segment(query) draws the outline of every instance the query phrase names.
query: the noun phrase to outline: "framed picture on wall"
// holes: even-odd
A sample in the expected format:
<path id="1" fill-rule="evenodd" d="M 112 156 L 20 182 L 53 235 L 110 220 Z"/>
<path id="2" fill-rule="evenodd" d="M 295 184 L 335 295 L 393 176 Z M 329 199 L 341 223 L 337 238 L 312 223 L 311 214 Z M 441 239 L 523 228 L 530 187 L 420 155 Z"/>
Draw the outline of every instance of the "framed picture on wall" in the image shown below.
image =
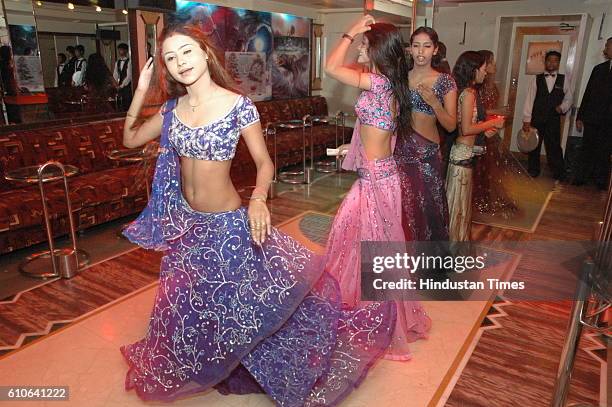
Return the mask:
<path id="1" fill-rule="evenodd" d="M 310 57 L 311 19 L 287 14 L 259 11 L 221 6 L 186 0 L 177 2 L 177 11 L 175 15 L 170 16 L 170 23 L 195 24 L 201 27 L 221 53 L 220 58 L 238 86 L 243 92 L 255 101 L 304 97 L 310 95 Z"/>
<path id="2" fill-rule="evenodd" d="M 563 45 L 562 41 L 552 41 L 550 42 L 530 42 L 528 45 L 528 52 L 525 70 L 525 74 L 530 75 L 537 75 L 545 71 L 544 59 L 547 52 L 552 51 L 557 51 L 561 53 Z"/>

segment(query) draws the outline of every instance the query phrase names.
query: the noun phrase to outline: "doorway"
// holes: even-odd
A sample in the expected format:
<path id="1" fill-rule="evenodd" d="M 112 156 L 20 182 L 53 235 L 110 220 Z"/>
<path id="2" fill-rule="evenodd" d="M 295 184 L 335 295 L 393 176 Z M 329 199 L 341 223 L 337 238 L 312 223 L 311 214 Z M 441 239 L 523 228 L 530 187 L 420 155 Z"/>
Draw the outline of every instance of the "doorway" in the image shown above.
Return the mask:
<path id="1" fill-rule="evenodd" d="M 533 64 L 528 66 L 527 62 L 530 52 L 537 55 L 538 46 L 542 49 L 549 47 L 559 49 L 562 55 L 559 73 L 566 75 L 566 80 L 570 80 L 570 87 L 574 93 L 574 104 L 576 103 L 579 78 L 578 66 L 584 58 L 584 54 L 578 45 L 584 41 L 585 29 L 585 15 L 567 15 L 565 16 L 536 16 L 514 17 L 500 17 L 496 54 L 499 66 L 507 68 L 498 70 L 497 79 L 502 95 L 502 104 L 508 107 L 513 112 L 513 117 L 506 124 L 503 134 L 503 144 L 513 152 L 519 151 L 516 144 L 517 133 L 522 126 L 523 118 L 523 110 L 530 77 L 538 73 L 533 70 Z M 562 116 L 561 133 L 561 146 L 564 150 L 569 132 L 573 110 L 571 108 L 566 115 Z M 544 58 L 541 52 L 538 57 Z M 546 152 L 543 147 L 542 154 Z"/>
<path id="2" fill-rule="evenodd" d="M 572 80 L 574 68 L 577 35 L 575 31 L 567 33 L 562 31 L 557 27 L 517 27 L 513 53 L 515 57 L 512 62 L 512 79 L 516 78 L 517 87 L 509 95 L 515 100 L 509 99 L 509 104 L 514 107 L 513 111 L 515 112 L 512 123 L 511 132 L 510 147 L 511 151 L 518 151 L 516 141 L 518 129 L 522 128 L 523 118 L 523 110 L 530 77 L 535 74 L 527 71 L 527 61 L 530 56 L 530 46 L 536 48 L 540 45 L 550 44 L 552 48 L 556 48 L 555 44 L 559 44 L 560 51 L 562 56 L 559 70 L 559 74 L 565 74 L 565 80 Z M 567 134 L 569 120 L 566 120 L 567 115 L 562 116 L 561 132 L 562 136 L 561 145 L 564 149 Z M 542 154 L 545 155 L 545 147 L 542 147 Z"/>

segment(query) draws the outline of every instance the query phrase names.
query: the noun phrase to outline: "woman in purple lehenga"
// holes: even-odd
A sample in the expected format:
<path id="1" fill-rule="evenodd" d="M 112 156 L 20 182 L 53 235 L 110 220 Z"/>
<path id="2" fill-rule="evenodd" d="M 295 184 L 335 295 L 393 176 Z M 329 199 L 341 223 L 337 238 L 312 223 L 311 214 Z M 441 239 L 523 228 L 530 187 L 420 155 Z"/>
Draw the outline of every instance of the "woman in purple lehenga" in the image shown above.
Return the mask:
<path id="1" fill-rule="evenodd" d="M 329 406 L 338 404 L 364 377 L 370 366 L 388 347 L 395 322 L 395 309 L 391 303 L 371 303 L 352 310 L 342 310 L 337 282 L 323 270 L 323 261 L 291 238 L 271 227 L 265 196 L 274 171 L 264 141 L 257 111 L 250 98 L 231 92 L 228 77 L 202 31 L 195 26 L 167 26 L 160 36 L 156 61 L 157 83 L 151 87 L 156 99 L 166 100 L 159 113 L 137 122 L 153 72 L 153 59 L 149 60 L 142 72 L 125 122 L 124 142 L 127 147 L 138 147 L 154 139 L 161 133 L 160 150 L 154 177 L 151 199 L 142 214 L 125 231 L 126 237 L 145 248 L 165 251 L 161 266 L 159 286 L 145 338 L 120 348 L 129 366 L 125 383 L 126 389 L 134 389 L 143 400 L 169 401 L 214 388 L 223 393 L 265 392 L 279 406 Z M 257 166 L 257 186 L 246 209 L 229 178 L 230 165 L 240 136 L 244 138 Z"/>
<path id="2" fill-rule="evenodd" d="M 375 22 L 371 16 L 364 16 L 358 23 L 351 27 L 327 58 L 326 73 L 345 84 L 363 89 L 354 108 L 358 117 L 348 154 L 343 165 L 345 169 L 356 171 L 359 177 L 340 206 L 334 220 L 328 240 L 326 270 L 338 280 L 343 302 L 352 307 L 361 305 L 361 290 L 360 245 L 362 241 L 397 242 L 405 240 L 401 225 L 401 205 L 400 180 L 396 163 L 392 155 L 394 134 L 406 134 L 410 127 L 408 91 L 405 81 L 407 66 L 399 32 L 394 25 Z M 427 336 L 431 322 L 418 301 L 396 301 L 397 319 L 392 343 L 384 358 L 395 360 L 410 360 L 408 343 Z M 364 33 L 359 55 L 358 63 L 370 65 L 371 74 L 344 65 L 347 51 L 355 36 Z"/>
<path id="3" fill-rule="evenodd" d="M 439 146 L 440 140 L 437 123 L 450 133 L 456 129 L 457 88 L 452 77 L 435 69 L 440 60 L 437 54 L 438 40 L 437 32 L 427 27 L 420 27 L 412 35 L 410 41 L 410 51 L 412 66 L 409 75 L 410 96 L 412 107 L 412 131 L 409 136 L 399 137 L 393 153 L 401 175 L 402 207 L 402 223 L 407 240 L 442 242 L 448 241 L 448 209 L 445 188 L 445 177 L 442 171 L 442 159 Z"/>

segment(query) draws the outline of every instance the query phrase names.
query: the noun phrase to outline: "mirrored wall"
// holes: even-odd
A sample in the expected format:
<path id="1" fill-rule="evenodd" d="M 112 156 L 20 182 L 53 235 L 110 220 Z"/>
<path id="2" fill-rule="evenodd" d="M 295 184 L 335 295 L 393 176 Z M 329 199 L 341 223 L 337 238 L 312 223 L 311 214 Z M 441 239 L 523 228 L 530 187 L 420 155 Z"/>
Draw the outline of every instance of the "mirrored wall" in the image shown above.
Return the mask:
<path id="1" fill-rule="evenodd" d="M 415 29 L 422 26 L 434 27 L 434 18 L 435 0 L 415 0 L 414 3 L 417 6 L 414 8 L 415 20 Z"/>
<path id="2" fill-rule="evenodd" d="M 126 100 L 132 91 L 131 79 L 130 42 L 128 24 L 128 11 L 122 8 L 115 8 L 115 3 L 126 4 L 112 0 L 75 0 L 71 2 L 59 0 L 34 1 L 22 0 L 2 0 L 2 12 L 0 16 L 0 75 L 2 80 L 3 104 L 2 124 L 26 123 L 114 113 L 127 109 Z"/>

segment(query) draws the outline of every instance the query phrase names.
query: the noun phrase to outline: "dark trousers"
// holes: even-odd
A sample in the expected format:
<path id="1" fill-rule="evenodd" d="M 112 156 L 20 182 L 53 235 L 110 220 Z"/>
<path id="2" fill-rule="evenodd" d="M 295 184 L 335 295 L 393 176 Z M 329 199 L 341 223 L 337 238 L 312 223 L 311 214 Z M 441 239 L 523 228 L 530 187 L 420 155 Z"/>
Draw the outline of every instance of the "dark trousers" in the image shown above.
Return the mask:
<path id="1" fill-rule="evenodd" d="M 565 179 L 565 170 L 563 157 L 563 153 L 561 148 L 560 116 L 554 115 L 543 124 L 536 126 L 540 138 L 537 148 L 528 154 L 528 171 L 531 176 L 538 176 L 540 173 L 540 155 L 542 143 L 544 143 L 546 150 L 546 154 L 548 165 L 555 179 Z"/>
<path id="2" fill-rule="evenodd" d="M 117 94 L 118 98 L 118 105 L 119 111 L 126 111 L 128 110 L 132 100 L 132 93 L 131 86 L 129 85 L 119 89 Z"/>
<path id="3" fill-rule="evenodd" d="M 610 123 L 592 124 L 584 123 L 582 145 L 577 168 L 576 181 L 583 182 L 589 181 L 591 177 L 597 185 L 603 187 L 607 186 L 610 169 L 610 156 L 612 148 L 612 119 Z"/>

